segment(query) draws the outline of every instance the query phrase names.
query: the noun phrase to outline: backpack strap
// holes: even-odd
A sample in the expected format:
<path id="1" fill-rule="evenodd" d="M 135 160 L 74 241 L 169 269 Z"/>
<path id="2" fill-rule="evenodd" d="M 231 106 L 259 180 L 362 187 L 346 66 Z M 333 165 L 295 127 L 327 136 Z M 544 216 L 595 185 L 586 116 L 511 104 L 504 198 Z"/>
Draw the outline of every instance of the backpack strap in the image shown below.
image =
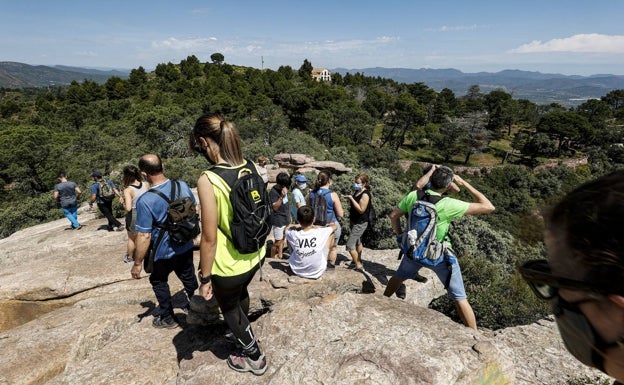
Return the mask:
<path id="1" fill-rule="evenodd" d="M 215 165 L 207 170 L 220 177 L 225 183 L 229 188 L 228 190 L 222 189 L 227 192 L 229 191 L 237 180 L 245 173 L 250 173 L 260 175 L 252 161 L 246 160 L 246 163 L 242 167 L 238 168 L 234 168 L 226 167 L 230 165 Z M 213 182 L 212 178 L 210 182 Z"/>
<path id="2" fill-rule="evenodd" d="M 435 195 L 431 194 L 424 190 L 417 190 L 417 196 L 418 200 L 423 200 L 430 203 L 434 204 L 438 203 L 441 199 L 445 198 L 445 196 L 439 195 Z"/>

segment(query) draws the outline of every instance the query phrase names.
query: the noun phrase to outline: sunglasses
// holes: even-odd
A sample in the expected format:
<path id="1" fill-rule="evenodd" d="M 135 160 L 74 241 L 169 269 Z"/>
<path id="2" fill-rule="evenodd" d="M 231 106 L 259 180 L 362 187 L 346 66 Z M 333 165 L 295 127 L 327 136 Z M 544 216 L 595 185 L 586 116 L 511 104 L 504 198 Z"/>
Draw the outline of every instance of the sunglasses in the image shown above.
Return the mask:
<path id="1" fill-rule="evenodd" d="M 567 289 L 577 291 L 584 291 L 592 293 L 603 294 L 613 293 L 612 288 L 603 288 L 598 285 L 582 281 L 566 278 L 556 276 L 552 274 L 551 269 L 546 260 L 532 260 L 523 264 L 518 268 L 521 275 L 535 294 L 540 298 L 546 300 L 550 300 L 558 296 L 558 289 Z"/>

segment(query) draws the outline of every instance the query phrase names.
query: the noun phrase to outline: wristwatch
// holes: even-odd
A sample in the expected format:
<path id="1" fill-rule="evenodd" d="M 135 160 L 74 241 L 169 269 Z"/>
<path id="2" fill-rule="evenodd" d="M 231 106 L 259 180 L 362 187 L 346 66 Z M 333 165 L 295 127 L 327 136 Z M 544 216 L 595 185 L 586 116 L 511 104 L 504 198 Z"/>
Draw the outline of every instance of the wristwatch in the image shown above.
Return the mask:
<path id="1" fill-rule="evenodd" d="M 206 277 L 203 276 L 201 271 L 199 271 L 198 276 L 201 284 L 206 284 L 210 282 L 211 282 L 211 275 L 207 275 Z"/>

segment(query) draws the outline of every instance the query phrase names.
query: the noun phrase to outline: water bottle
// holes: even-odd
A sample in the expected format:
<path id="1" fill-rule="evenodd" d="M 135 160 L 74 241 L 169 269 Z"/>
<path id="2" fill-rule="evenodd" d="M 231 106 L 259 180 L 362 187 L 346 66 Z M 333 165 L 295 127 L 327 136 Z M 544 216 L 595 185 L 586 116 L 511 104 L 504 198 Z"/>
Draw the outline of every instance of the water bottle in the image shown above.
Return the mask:
<path id="1" fill-rule="evenodd" d="M 418 238 L 418 234 L 416 230 L 412 229 L 407 232 L 407 241 L 409 245 L 409 247 L 407 255 L 411 258 L 413 258 L 413 254 L 416 243 Z"/>

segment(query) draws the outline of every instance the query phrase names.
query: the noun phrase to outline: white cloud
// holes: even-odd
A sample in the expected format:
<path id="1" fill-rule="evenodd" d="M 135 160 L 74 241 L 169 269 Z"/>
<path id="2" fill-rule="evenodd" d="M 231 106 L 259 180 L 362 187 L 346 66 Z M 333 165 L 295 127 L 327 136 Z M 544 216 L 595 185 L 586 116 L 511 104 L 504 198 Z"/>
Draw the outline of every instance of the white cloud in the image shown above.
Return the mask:
<path id="1" fill-rule="evenodd" d="M 98 54 L 92 51 L 79 51 L 81 52 L 76 52 L 77 57 L 78 56 L 87 57 L 91 58 L 98 57 Z"/>
<path id="2" fill-rule="evenodd" d="M 446 25 L 436 28 L 430 28 L 426 30 L 428 31 L 446 32 L 457 31 L 470 31 L 485 28 L 485 26 L 481 26 L 476 24 L 471 24 L 473 25 L 468 25 L 446 26 Z"/>
<path id="3" fill-rule="evenodd" d="M 559 39 L 554 39 L 544 42 L 535 40 L 530 43 L 522 45 L 509 51 L 509 53 L 532 53 L 555 52 L 601 53 L 620 54 L 624 54 L 624 35 L 607 35 L 592 33 L 594 34 L 580 34 L 565 38 Z"/>
<path id="4" fill-rule="evenodd" d="M 182 50 L 190 50 L 199 49 L 203 48 L 208 47 L 214 43 L 218 39 L 215 37 L 202 38 L 180 39 L 172 37 L 165 40 L 152 42 L 152 47 L 159 49 Z"/>

